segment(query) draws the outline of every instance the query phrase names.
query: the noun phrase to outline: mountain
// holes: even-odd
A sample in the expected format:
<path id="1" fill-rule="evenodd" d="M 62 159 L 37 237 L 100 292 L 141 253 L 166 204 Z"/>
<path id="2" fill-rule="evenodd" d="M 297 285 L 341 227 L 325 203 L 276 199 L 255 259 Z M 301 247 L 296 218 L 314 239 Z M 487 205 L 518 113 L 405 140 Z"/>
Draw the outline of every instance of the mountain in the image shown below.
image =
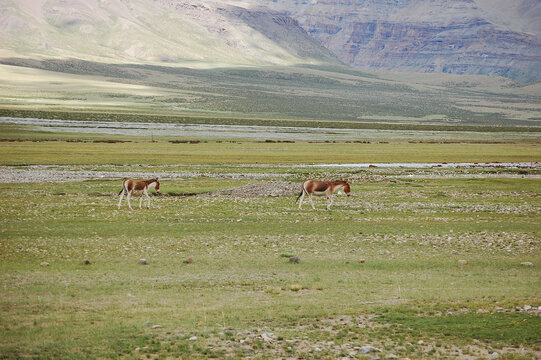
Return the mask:
<path id="1" fill-rule="evenodd" d="M 541 79 L 541 1 L 537 0 L 318 0 L 273 0 L 269 6 L 274 10 L 283 12 L 297 20 L 305 30 L 346 64 L 365 69 L 380 69 L 409 72 L 438 72 L 458 74 L 483 74 L 504 76 L 525 81 L 537 81 Z"/>
<path id="2" fill-rule="evenodd" d="M 304 64 L 323 65 L 343 63 L 357 68 L 412 72 L 499 75 L 528 82 L 541 80 L 541 1 L 535 0 L 237 0 L 0 0 L 0 58 L 67 59 L 71 58 L 106 63 L 140 63 L 201 68 L 278 65 L 285 66 Z"/>

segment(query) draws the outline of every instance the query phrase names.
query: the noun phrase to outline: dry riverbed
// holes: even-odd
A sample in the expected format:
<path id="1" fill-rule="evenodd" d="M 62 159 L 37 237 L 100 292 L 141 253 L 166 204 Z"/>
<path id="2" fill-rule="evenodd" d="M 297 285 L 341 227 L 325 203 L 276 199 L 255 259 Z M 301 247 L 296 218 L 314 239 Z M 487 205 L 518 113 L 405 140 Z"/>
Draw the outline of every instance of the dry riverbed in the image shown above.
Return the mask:
<path id="1" fill-rule="evenodd" d="M 415 178 L 488 178 L 494 177 L 511 178 L 541 178 L 541 163 L 533 162 L 529 163 L 505 163 L 477 164 L 470 163 L 450 164 L 411 164 L 407 163 L 387 164 L 348 164 L 310 165 L 238 165 L 234 167 L 229 166 L 228 171 L 202 171 L 196 166 L 189 166 L 190 170 L 168 170 L 166 166 L 132 165 L 133 171 L 119 170 L 114 166 L 109 166 L 110 170 L 95 170 L 82 166 L 37 165 L 29 166 L 0 166 L 0 183 L 66 182 L 71 182 L 93 180 L 117 180 L 125 177 L 140 178 L 146 178 L 157 177 L 163 180 L 178 180 L 202 177 L 237 179 L 284 179 L 292 176 L 293 170 L 303 170 L 307 172 L 326 171 L 341 174 L 347 174 L 349 179 L 372 177 L 375 181 L 386 177 Z M 240 171 L 230 171 L 231 168 L 238 168 Z M 251 171 L 242 171 L 244 167 Z"/>

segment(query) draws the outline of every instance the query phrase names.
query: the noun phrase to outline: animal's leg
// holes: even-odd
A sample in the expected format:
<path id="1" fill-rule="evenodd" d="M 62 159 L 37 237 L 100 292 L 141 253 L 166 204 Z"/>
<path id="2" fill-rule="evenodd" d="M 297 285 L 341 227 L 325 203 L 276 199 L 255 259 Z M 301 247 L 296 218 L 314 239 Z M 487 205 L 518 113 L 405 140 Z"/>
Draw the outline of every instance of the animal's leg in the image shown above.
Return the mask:
<path id="1" fill-rule="evenodd" d="M 122 200 L 124 196 L 124 188 L 122 191 L 118 205 L 118 209 L 120 209 Z"/>
<path id="2" fill-rule="evenodd" d="M 143 197 L 141 195 L 140 200 L 139 208 L 141 209 Z"/>
<path id="3" fill-rule="evenodd" d="M 329 201 L 328 205 L 327 206 L 327 210 L 330 210 L 331 205 L 333 204 L 333 200 L 332 195 L 328 196 L 327 197 Z"/>
<path id="4" fill-rule="evenodd" d="M 301 209 L 301 208 L 305 194 L 305 193 L 304 189 L 300 198 L 299 209 Z"/>
<path id="5" fill-rule="evenodd" d="M 132 210 L 133 210 L 131 206 L 130 197 L 131 199 L 132 192 L 130 191 L 128 191 L 127 197 L 128 205 L 131 211 Z"/>
<path id="6" fill-rule="evenodd" d="M 148 193 L 147 189 L 145 189 L 144 192 L 145 196 L 146 194 L 147 200 L 147 209 L 150 209 L 150 203 L 151 203 L 149 194 Z M 142 197 L 141 198 L 142 200 Z"/>
<path id="7" fill-rule="evenodd" d="M 309 198 L 311 205 L 314 211 L 315 210 L 316 210 L 314 205 L 313 202 L 312 198 L 312 194 L 309 194 Z"/>

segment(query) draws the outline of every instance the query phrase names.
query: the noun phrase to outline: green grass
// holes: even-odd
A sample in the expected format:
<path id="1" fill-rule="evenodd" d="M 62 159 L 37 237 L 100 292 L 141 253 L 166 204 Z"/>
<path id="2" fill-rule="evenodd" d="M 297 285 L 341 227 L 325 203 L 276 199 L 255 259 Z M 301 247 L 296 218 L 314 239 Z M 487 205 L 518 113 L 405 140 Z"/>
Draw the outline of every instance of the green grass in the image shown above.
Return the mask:
<path id="1" fill-rule="evenodd" d="M 402 328 L 412 332 L 419 331 L 430 337 L 450 337 L 458 341 L 468 342 L 472 340 L 489 341 L 513 346 L 536 345 L 540 344 L 541 322 L 538 317 L 521 313 L 495 313 L 491 314 L 481 313 L 472 313 L 443 316 L 420 316 L 416 313 L 408 312 L 400 312 L 394 309 L 377 319 L 383 323 L 397 323 Z"/>
<path id="2" fill-rule="evenodd" d="M 355 346 L 372 345 L 380 348 L 380 358 L 391 354 L 412 359 L 455 358 L 486 358 L 495 351 L 510 359 L 533 359 L 541 350 L 539 313 L 516 312 L 516 306 L 540 306 L 541 229 L 538 219 L 541 206 L 541 181 L 535 177 L 504 177 L 509 174 L 539 174 L 537 169 L 340 169 L 272 166 L 278 164 L 313 162 L 332 162 L 540 161 L 537 140 L 511 141 L 498 144 L 448 143 L 287 143 L 268 143 L 246 140 L 172 144 L 165 137 L 152 142 L 142 137 L 40 133 L 17 127 L 2 126 L 2 138 L 21 140 L 0 142 L 0 163 L 8 170 L 36 171 L 13 165 L 46 164 L 63 171 L 94 170 L 132 172 L 188 172 L 184 179 L 160 181 L 162 196 L 152 196 L 152 209 L 128 209 L 125 202 L 117 209 L 120 179 L 59 183 L 0 183 L 0 358 L 100 359 L 105 358 L 334 358 L 355 355 Z M 232 188 L 263 180 L 274 180 L 299 182 L 307 177 L 351 179 L 352 197 L 337 196 L 332 211 L 324 211 L 324 198 L 315 198 L 316 212 L 306 204 L 298 211 L 294 196 L 238 198 L 225 196 L 184 196 Z M 239 174 L 257 174 L 256 179 L 229 176 Z M 452 177 L 456 175 L 488 175 L 497 177 Z M 288 256 L 299 256 L 300 263 L 290 263 Z M 441 179 L 408 175 L 444 175 Z M 111 143 L 94 140 L 120 140 L 128 142 Z M 138 265 L 141 258 L 147 259 L 149 265 Z"/>
<path id="3" fill-rule="evenodd" d="M 413 358 L 433 358 L 429 348 L 413 344 L 422 339 L 447 356 L 456 345 L 464 351 L 473 344 L 479 352 L 516 345 L 539 351 L 539 316 L 514 313 L 476 314 L 478 308 L 491 310 L 500 305 L 507 310 L 527 304 L 540 307 L 539 255 L 541 230 L 537 224 L 541 185 L 538 179 L 412 179 L 407 182 L 354 182 L 352 198 L 337 197 L 334 211 L 322 211 L 323 199 L 315 199 L 319 210 L 297 210 L 293 197 L 232 198 L 228 197 L 153 197 L 153 209 L 128 211 L 125 204 L 117 211 L 118 181 L 87 181 L 78 183 L 0 184 L 0 273 L 3 292 L 0 302 L 0 353 L 6 358 L 28 357 L 49 358 L 181 357 L 191 358 L 293 355 L 297 357 L 339 356 L 327 343 L 331 341 L 345 348 L 372 344 L 392 353 Z M 251 180 L 192 178 L 184 181 L 162 181 L 162 192 L 201 191 L 243 185 Z M 433 312 L 468 308 L 468 314 L 434 317 Z M 296 254 L 302 262 L 292 265 L 282 254 Z M 273 332 L 274 340 L 270 343 L 254 336 Z M 358 317 L 367 324 L 365 329 L 355 325 Z M 522 261 L 533 261 L 534 267 L 520 266 Z M 149 266 L 138 265 L 139 258 L 147 259 Z M 459 265 L 458 259 L 468 259 L 468 265 Z M 320 354 L 313 351 L 316 345 L 325 350 Z M 82 259 L 89 259 L 92 265 L 82 265 Z M 194 260 L 191 264 L 183 263 L 188 256 Z M 39 266 L 45 260 L 50 266 Z"/>
<path id="4" fill-rule="evenodd" d="M 304 141 L 296 141 L 292 143 L 264 142 L 245 139 L 229 141 L 206 139 L 198 143 L 170 143 L 167 138 L 157 138 L 153 141 L 147 137 L 116 137 L 104 135 L 90 135 L 43 133 L 22 129 L 16 126 L 6 125 L 0 127 L 0 136 L 4 141 L 0 141 L 0 165 L 106 165 L 145 164 L 160 165 L 195 164 L 199 165 L 278 164 L 364 163 L 390 163 L 413 162 L 423 163 L 446 162 L 533 162 L 541 160 L 541 149 L 536 138 L 493 143 L 477 143 L 461 142 L 461 135 L 457 134 L 455 142 L 428 143 L 418 142 L 414 143 L 397 141 L 391 142 L 358 143 L 352 142 L 326 142 L 316 143 Z M 124 142 L 114 143 L 113 138 Z"/>

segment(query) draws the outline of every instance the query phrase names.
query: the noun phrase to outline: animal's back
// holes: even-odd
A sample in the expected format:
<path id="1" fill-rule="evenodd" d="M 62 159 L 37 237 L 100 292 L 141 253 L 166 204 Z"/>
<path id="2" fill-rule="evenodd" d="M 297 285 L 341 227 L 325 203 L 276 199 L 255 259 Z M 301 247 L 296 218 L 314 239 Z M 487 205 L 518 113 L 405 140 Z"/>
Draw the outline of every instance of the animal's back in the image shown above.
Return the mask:
<path id="1" fill-rule="evenodd" d="M 313 191 L 316 192 L 323 192 L 327 190 L 328 186 L 327 182 L 319 181 L 314 184 L 314 188 Z"/>
<path id="2" fill-rule="evenodd" d="M 324 192 L 326 191 L 328 187 L 328 183 L 324 181 L 320 181 L 308 180 L 303 185 L 304 189 L 309 193 L 319 193 Z"/>

